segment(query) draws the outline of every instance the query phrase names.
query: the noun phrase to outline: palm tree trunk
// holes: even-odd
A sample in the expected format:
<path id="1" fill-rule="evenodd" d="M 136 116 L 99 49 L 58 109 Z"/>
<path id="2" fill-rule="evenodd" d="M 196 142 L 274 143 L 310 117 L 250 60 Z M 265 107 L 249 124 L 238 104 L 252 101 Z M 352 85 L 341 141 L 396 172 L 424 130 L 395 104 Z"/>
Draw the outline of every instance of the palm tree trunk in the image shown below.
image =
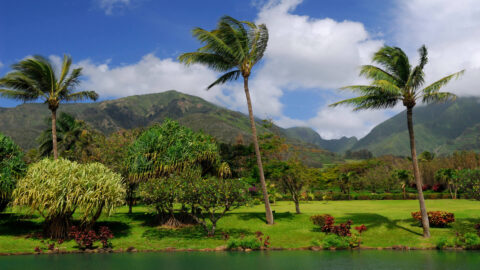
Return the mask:
<path id="1" fill-rule="evenodd" d="M 57 138 L 56 121 L 56 110 L 52 110 L 52 141 L 54 160 L 58 159 L 58 155 Z"/>
<path id="2" fill-rule="evenodd" d="M 423 236 L 427 238 L 430 237 L 429 224 L 428 216 L 425 204 L 422 187 L 423 185 L 418 165 L 415 143 L 412 114 L 413 107 L 407 107 L 407 120 L 409 133 L 411 152 L 412 161 L 413 165 L 414 177 L 415 177 L 419 201 L 422 220 L 423 232 Z"/>
<path id="3" fill-rule="evenodd" d="M 274 224 L 273 216 L 270 205 L 268 193 L 266 187 L 263 168 L 260 151 L 258 141 L 255 123 L 252 107 L 249 91 L 248 84 L 248 77 L 244 77 L 244 88 L 246 96 L 247 102 L 250 121 L 252 132 L 252 137 L 255 149 L 257 164 L 259 171 L 260 181 L 264 198 L 266 217 L 267 224 L 272 225 Z"/>

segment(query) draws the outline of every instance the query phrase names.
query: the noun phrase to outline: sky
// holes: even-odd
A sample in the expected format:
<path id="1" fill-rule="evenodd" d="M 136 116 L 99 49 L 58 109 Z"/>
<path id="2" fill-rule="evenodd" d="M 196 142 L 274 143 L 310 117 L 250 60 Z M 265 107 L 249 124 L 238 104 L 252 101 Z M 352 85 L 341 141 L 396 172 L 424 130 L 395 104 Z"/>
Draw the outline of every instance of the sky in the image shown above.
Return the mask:
<path id="1" fill-rule="evenodd" d="M 358 76 L 359 66 L 371 63 L 371 55 L 383 45 L 399 46 L 410 56 L 413 65 L 417 62 L 417 49 L 424 43 L 429 50 L 429 63 L 426 68 L 426 80 L 428 84 L 448 74 L 466 69 L 465 76 L 444 88 L 460 96 L 480 96 L 480 7 L 477 0 L 321 0 L 208 0 L 201 1 L 127 0 L 86 0 L 80 1 L 48 0 L 1 0 L 0 5 L 0 77 L 8 72 L 11 65 L 26 57 L 36 54 L 45 55 L 58 64 L 65 53 L 71 55 L 76 66 L 83 66 L 83 77 L 79 90 L 95 90 L 103 100 L 139 94 L 157 93 L 173 89 L 200 97 L 233 110 L 247 112 L 243 84 L 239 81 L 205 90 L 220 74 L 200 65 L 185 67 L 176 60 L 181 53 L 194 51 L 201 46 L 191 35 L 191 30 L 196 27 L 212 30 L 221 16 L 228 15 L 238 19 L 267 24 L 270 37 L 265 57 L 254 69 L 250 82 L 254 113 L 257 117 L 271 119 L 281 127 L 310 126 L 324 138 L 329 139 L 345 136 L 363 137 L 375 126 L 402 110 L 401 106 L 388 110 L 353 112 L 351 107 L 327 107 L 331 103 L 353 96 L 338 89 L 344 86 L 369 82 Z M 0 98 L 0 107 L 17 106 L 18 102 Z"/>

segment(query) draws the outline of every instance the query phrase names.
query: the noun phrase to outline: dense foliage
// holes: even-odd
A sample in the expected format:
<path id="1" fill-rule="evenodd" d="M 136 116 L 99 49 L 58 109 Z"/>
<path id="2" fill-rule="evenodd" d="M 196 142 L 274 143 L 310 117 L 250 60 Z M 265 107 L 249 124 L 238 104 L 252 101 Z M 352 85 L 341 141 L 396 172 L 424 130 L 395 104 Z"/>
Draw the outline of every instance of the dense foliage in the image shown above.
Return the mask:
<path id="1" fill-rule="evenodd" d="M 455 218 L 453 213 L 451 213 L 443 211 L 428 211 L 429 222 L 432 227 L 445 227 L 450 225 L 448 224 L 455 222 Z M 411 214 L 413 218 L 419 221 L 421 221 L 421 217 L 420 212 L 412 212 Z"/>
<path id="2" fill-rule="evenodd" d="M 19 147 L 9 138 L 0 133 L 0 213 L 5 209 L 11 198 L 11 195 L 17 183 L 17 179 L 23 175 L 26 169 L 26 165 L 23 159 L 23 153 Z"/>
<path id="3" fill-rule="evenodd" d="M 91 227 L 103 212 L 107 214 L 112 214 L 115 208 L 123 204 L 125 196 L 125 190 L 120 176 L 99 163 L 81 164 L 63 159 L 55 160 L 45 159 L 29 166 L 26 176 L 19 181 L 13 194 L 14 200 L 14 205 L 28 207 L 32 212 L 36 212 L 45 218 L 45 235 L 54 238 L 66 238 L 73 214 L 78 210 L 80 211 L 80 219 L 83 226 Z"/>

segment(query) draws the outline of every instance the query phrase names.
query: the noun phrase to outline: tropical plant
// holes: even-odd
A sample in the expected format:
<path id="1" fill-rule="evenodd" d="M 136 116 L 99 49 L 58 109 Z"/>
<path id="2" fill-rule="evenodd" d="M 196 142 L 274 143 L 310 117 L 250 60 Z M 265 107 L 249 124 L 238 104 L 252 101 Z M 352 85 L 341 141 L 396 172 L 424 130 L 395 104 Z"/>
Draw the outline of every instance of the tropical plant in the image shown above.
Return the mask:
<path id="1" fill-rule="evenodd" d="M 422 189 L 422 180 L 419 169 L 415 144 L 415 140 L 412 115 L 413 109 L 418 101 L 425 103 L 444 102 L 455 99 L 455 95 L 447 92 L 440 92 L 440 89 L 453 79 L 457 78 L 464 73 L 464 70 L 447 76 L 423 88 L 425 82 L 424 75 L 424 68 L 428 61 L 427 52 L 427 48 L 423 45 L 419 50 L 420 58 L 418 66 L 412 67 L 407 56 L 400 48 L 396 47 L 384 46 L 373 55 L 373 61 L 380 66 L 370 65 L 366 65 L 362 66 L 360 74 L 373 81 L 368 85 L 355 85 L 342 88 L 359 94 L 360 96 L 348 99 L 332 104 L 330 106 L 336 106 L 344 104 L 353 105 L 356 110 L 377 109 L 390 108 L 395 106 L 401 101 L 406 108 L 412 163 L 414 175 L 416 181 L 419 201 L 422 217 L 423 233 L 424 237 L 430 237 L 429 222 Z"/>
<path id="2" fill-rule="evenodd" d="M 26 165 L 23 159 L 23 153 L 19 147 L 14 143 L 12 139 L 0 133 L 0 212 L 3 212 L 10 201 L 12 193 L 17 183 L 17 179 L 21 177 L 25 173 L 26 169 Z"/>
<path id="3" fill-rule="evenodd" d="M 71 115 L 67 113 L 61 112 L 58 117 L 56 122 L 57 140 L 57 145 L 59 154 L 61 157 L 63 153 L 74 150 L 76 143 L 80 141 L 82 135 L 87 132 L 87 127 L 85 122 L 77 120 Z M 39 154 L 43 157 L 47 157 L 53 152 L 52 131 L 51 127 L 41 133 L 37 140 L 39 144 Z M 46 120 L 51 123 L 51 117 Z"/>
<path id="4" fill-rule="evenodd" d="M 72 61 L 70 56 L 64 55 L 61 70 L 57 73 L 52 62 L 46 58 L 35 54 L 35 56 L 24 59 L 12 66 L 13 71 L 6 74 L 0 81 L 0 96 L 18 100 L 25 102 L 43 100 L 48 106 L 51 113 L 52 125 L 52 144 L 54 159 L 58 158 L 56 123 L 56 112 L 61 102 L 71 102 L 85 100 L 97 100 L 98 94 L 93 91 L 85 91 L 75 92 L 75 87 L 80 83 L 80 79 L 82 68 L 75 68 L 70 72 Z"/>
<path id="5" fill-rule="evenodd" d="M 45 219 L 44 232 L 47 237 L 56 238 L 67 238 L 72 216 L 78 209 L 81 213 L 80 218 L 82 226 L 90 229 L 102 213 L 112 214 L 115 207 L 122 205 L 125 197 L 125 190 L 123 186 L 121 176 L 113 172 L 100 163 L 81 164 L 60 158 L 55 161 L 48 159 L 44 159 L 34 164 L 30 165 L 25 176 L 18 181 L 17 186 L 13 193 L 14 206 L 24 206 L 29 208 L 31 212 L 37 212 Z"/>
<path id="6" fill-rule="evenodd" d="M 179 60 L 187 65 L 195 64 L 196 63 L 205 65 L 219 72 L 226 72 L 209 86 L 208 89 L 216 85 L 224 84 L 229 81 L 235 80 L 242 76 L 244 83 L 244 89 L 246 97 L 255 151 L 256 155 L 260 181 L 264 198 L 266 214 L 266 219 L 268 224 L 273 224 L 274 222 L 267 191 L 258 141 L 255 121 L 250 97 L 248 81 L 254 67 L 262 58 L 267 47 L 268 39 L 268 32 L 267 28 L 264 24 L 256 25 L 252 22 L 240 21 L 228 16 L 224 16 L 219 21 L 216 29 L 209 31 L 200 28 L 196 28 L 192 31 L 194 36 L 204 45 L 195 52 L 185 53 L 179 56 Z"/>
<path id="7" fill-rule="evenodd" d="M 403 199 L 406 199 L 406 188 L 409 184 L 412 177 L 411 178 L 411 173 L 409 170 L 399 169 L 398 169 L 393 171 L 392 176 L 394 179 L 398 180 L 401 186 L 403 193 Z"/>
<path id="8" fill-rule="evenodd" d="M 459 187 L 461 183 L 460 182 L 459 173 L 458 175 L 457 170 L 448 168 L 444 168 L 439 170 L 435 173 L 435 178 L 442 181 L 447 183 L 449 192 L 450 192 L 452 200 L 453 199 L 457 199 L 457 195 Z"/>

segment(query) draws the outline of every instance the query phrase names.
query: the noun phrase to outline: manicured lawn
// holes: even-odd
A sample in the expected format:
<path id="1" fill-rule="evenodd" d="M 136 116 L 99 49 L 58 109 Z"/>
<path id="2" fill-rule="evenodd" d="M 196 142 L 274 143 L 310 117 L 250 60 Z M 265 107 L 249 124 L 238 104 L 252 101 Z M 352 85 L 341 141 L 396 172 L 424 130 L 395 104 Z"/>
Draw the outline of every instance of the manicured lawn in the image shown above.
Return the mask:
<path id="1" fill-rule="evenodd" d="M 273 207 L 276 213 L 276 224 L 272 226 L 265 225 L 263 210 L 263 205 L 240 208 L 229 214 L 223 219 L 219 221 L 217 237 L 207 238 L 200 228 L 191 227 L 173 230 L 159 227 L 152 225 L 153 220 L 148 208 L 140 206 L 134 207 L 134 215 L 128 215 L 126 207 L 120 208 L 116 214 L 108 218 L 102 218 L 99 225 L 105 225 L 110 227 L 116 236 L 112 241 L 115 249 L 133 247 L 139 250 L 147 250 L 163 249 L 168 247 L 201 249 L 202 248 L 213 248 L 227 244 L 222 238 L 222 233 L 227 233 L 232 237 L 253 234 L 258 230 L 270 236 L 272 246 L 289 248 L 310 246 L 313 239 L 321 240 L 325 235 L 317 231 L 309 219 L 310 215 L 327 213 L 333 215 L 339 223 L 350 219 L 354 222 L 354 226 L 365 224 L 368 229 L 363 235 L 363 246 L 376 247 L 384 247 L 396 245 L 403 245 L 413 247 L 434 246 L 437 239 L 442 236 L 455 236 L 455 232 L 461 232 L 474 231 L 474 225 L 480 222 L 480 202 L 467 200 L 427 200 L 427 209 L 454 212 L 457 221 L 449 228 L 432 228 L 432 239 L 425 239 L 421 236 L 422 230 L 418 223 L 411 218 L 410 213 L 418 210 L 418 202 L 414 200 L 396 201 L 349 201 L 317 202 L 305 202 L 301 204 L 302 215 L 295 215 L 293 202 L 278 202 Z M 33 231 L 41 230 L 41 219 L 37 217 L 31 217 L 8 213 L 0 214 L 0 253 L 11 252 L 32 252 L 36 246 L 43 247 L 47 246 L 39 239 L 25 238 Z M 73 250 L 75 245 L 72 240 L 61 245 L 61 249 Z"/>

